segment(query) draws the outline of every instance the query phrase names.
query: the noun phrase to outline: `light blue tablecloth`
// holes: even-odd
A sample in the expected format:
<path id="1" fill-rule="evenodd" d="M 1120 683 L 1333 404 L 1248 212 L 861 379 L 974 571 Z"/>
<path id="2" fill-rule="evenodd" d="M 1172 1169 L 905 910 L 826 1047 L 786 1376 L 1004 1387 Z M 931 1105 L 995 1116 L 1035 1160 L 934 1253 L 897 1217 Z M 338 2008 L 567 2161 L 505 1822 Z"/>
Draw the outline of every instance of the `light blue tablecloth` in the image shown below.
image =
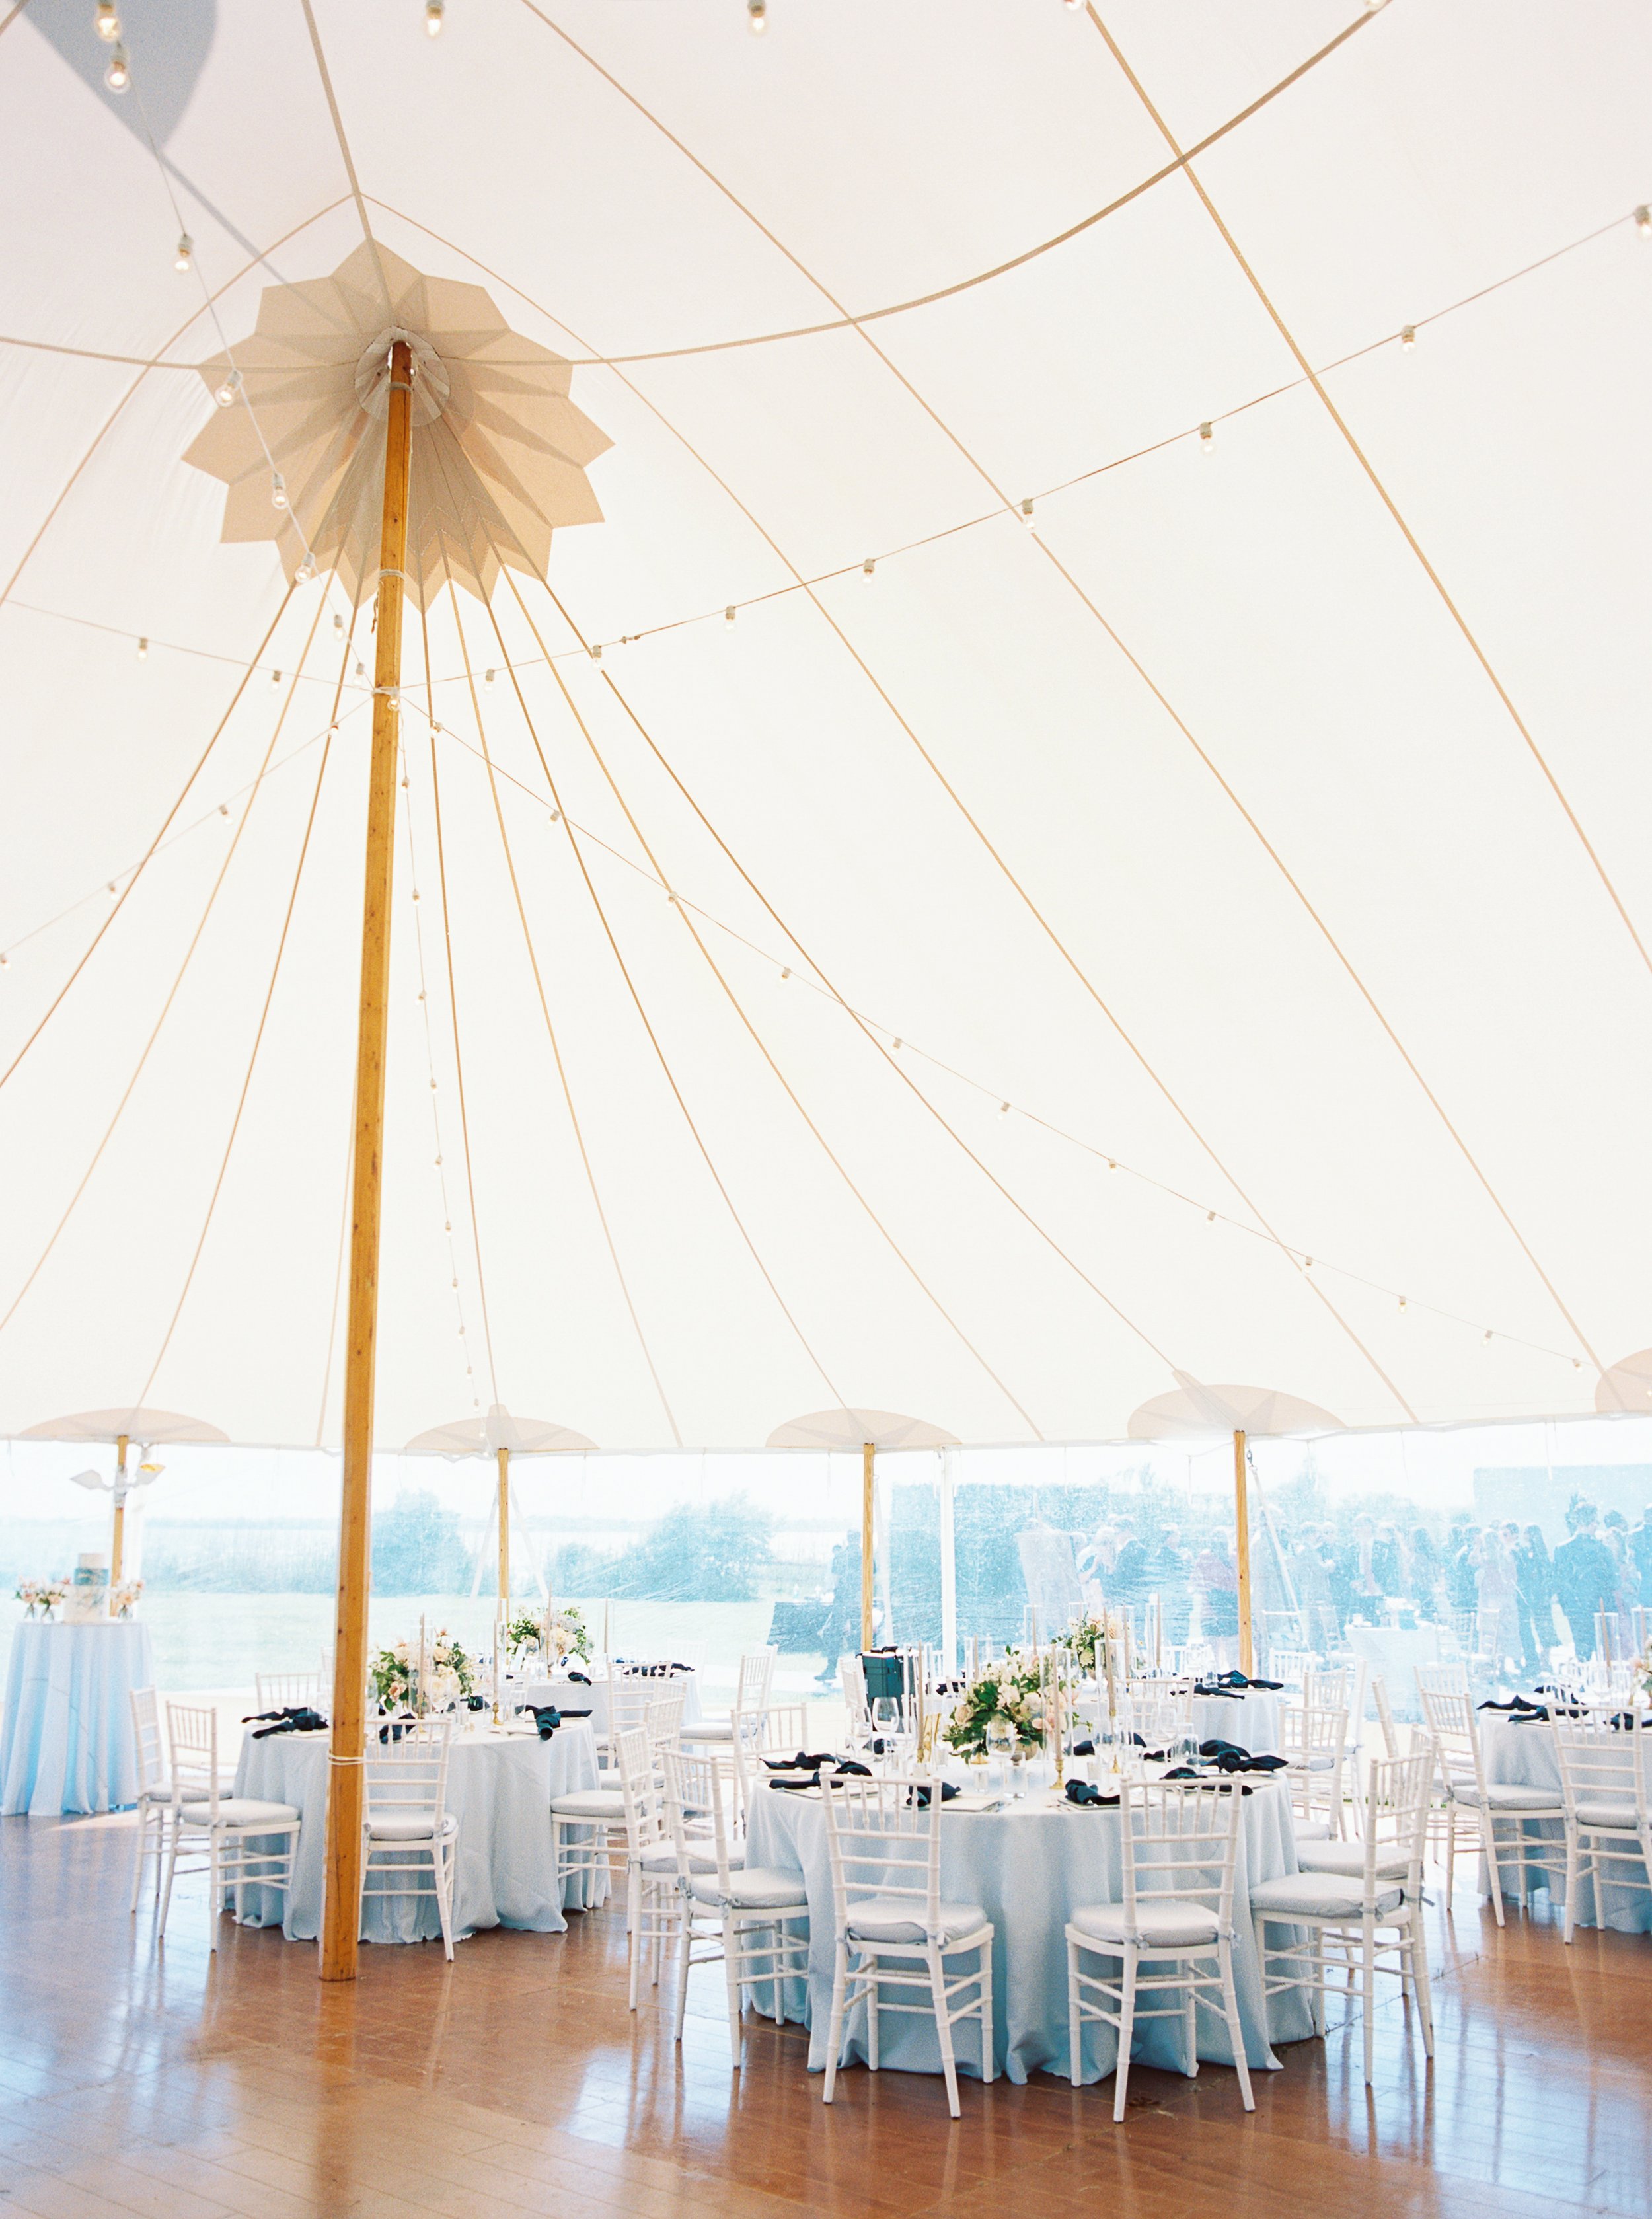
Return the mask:
<path id="1" fill-rule="evenodd" d="M 128 1694 L 152 1683 L 151 1639 L 146 1625 L 132 1620 L 81 1625 L 24 1619 L 15 1625 L 9 1656 L 3 1726 L 0 1728 L 0 1814 L 53 1816 L 100 1812 L 134 1803 L 138 1784 Z"/>
<path id="2" fill-rule="evenodd" d="M 1201 1742 L 1214 1738 L 1223 1739 L 1255 1755 L 1279 1754 L 1279 1694 L 1267 1690 L 1247 1690 L 1229 1696 L 1195 1697 L 1192 1706 L 1192 1723 Z"/>
<path id="3" fill-rule="evenodd" d="M 571 1881 L 563 1898 L 556 1885 L 549 1806 L 552 1797 L 596 1786 L 595 1741 L 588 1724 L 565 1725 L 547 1743 L 532 1734 L 469 1731 L 454 1738 L 450 1757 L 445 1806 L 458 1821 L 454 1906 L 455 1938 L 478 1928 L 504 1924 L 543 1932 L 565 1931 L 563 1905 L 583 1905 L 589 1881 Z M 238 1916 L 247 1924 L 281 1924 L 288 1939 L 313 1940 L 320 1930 L 322 1913 L 328 1756 L 327 1735 L 274 1735 L 259 1741 L 245 1736 L 235 1781 L 235 1793 L 297 1807 L 302 1820 L 290 1892 L 248 1884 L 239 1891 Z M 367 1896 L 361 1931 L 363 1940 L 410 1942 L 438 1937 L 440 1929 L 434 1898 Z"/>
<path id="4" fill-rule="evenodd" d="M 1118 1812 L 1053 1803 L 1035 1792 L 1015 1810 L 997 1813 L 943 1812 L 941 1880 L 943 1900 L 981 1904 L 992 1923 L 995 2036 L 998 2067 L 1016 2085 L 1039 2069 L 1069 2073 L 1065 1926 L 1075 1909 L 1119 1899 L 1121 1884 Z M 824 1812 L 817 1796 L 770 1791 L 752 1799 L 747 1862 L 803 1873 L 810 1905 L 810 1955 L 806 1999 L 799 1982 L 789 1984 L 786 2012 L 810 2026 L 810 2069 L 823 2071 L 832 1986 L 834 1915 Z M 1289 1798 L 1269 1781 L 1244 1800 L 1235 1893 L 1235 1980 L 1248 2062 L 1254 2068 L 1277 2067 L 1269 2039 L 1304 2039 L 1313 2032 L 1306 2001 L 1299 1995 L 1279 1996 L 1265 2011 L 1247 1899 L 1250 1885 L 1297 1870 Z M 880 2018 L 880 2055 L 886 2067 L 939 2073 L 941 2062 L 933 2019 L 926 2016 Z M 1140 2062 L 1182 2071 L 1180 2022 L 1159 2021 L 1139 2028 L 1132 2054 Z M 1117 2042 L 1112 2029 L 1093 2023 L 1084 2027 L 1083 2078 L 1093 2082 L 1115 2069 Z M 1197 2022 L 1200 2059 L 1233 2063 L 1226 2024 L 1201 2003 Z M 842 2062 L 865 2059 L 864 2007 L 850 2014 Z M 960 2071 L 977 2072 L 978 2054 L 967 2029 L 955 2031 Z M 748 1992 L 761 2011 L 772 2010 L 772 1989 L 764 1985 Z"/>
<path id="5" fill-rule="evenodd" d="M 1545 1725 L 1515 1725 L 1481 1712 L 1480 1722 L 1482 1755 L 1489 1782 L 1562 1790 L 1559 1763 L 1551 1732 Z M 1646 1871 L 1643 1863 L 1632 1868 L 1614 1859 L 1607 1862 L 1599 1887 L 1591 1875 L 1581 1877 L 1574 1917 L 1578 1925 L 1605 1925 L 1626 1932 L 1652 1931 L 1652 1888 L 1630 1883 L 1631 1870 Z M 1551 1845 L 1545 1852 L 1556 1868 L 1551 1875 L 1531 1870 L 1531 1883 L 1546 1886 L 1556 1906 L 1564 1906 L 1564 1823 L 1558 1812 L 1552 1819 L 1527 1820 L 1520 1830 L 1529 1837 Z M 1518 1861 L 1503 1855 L 1500 1829 L 1500 1869 L 1504 1877 L 1506 1895 L 1512 1895 L 1518 1885 Z M 1624 1799 L 1633 1801 L 1631 1753 L 1626 1744 L 1622 1752 Z M 1489 1890 L 1489 1878 L 1483 1856 L 1481 1861 L 1481 1891 Z"/>

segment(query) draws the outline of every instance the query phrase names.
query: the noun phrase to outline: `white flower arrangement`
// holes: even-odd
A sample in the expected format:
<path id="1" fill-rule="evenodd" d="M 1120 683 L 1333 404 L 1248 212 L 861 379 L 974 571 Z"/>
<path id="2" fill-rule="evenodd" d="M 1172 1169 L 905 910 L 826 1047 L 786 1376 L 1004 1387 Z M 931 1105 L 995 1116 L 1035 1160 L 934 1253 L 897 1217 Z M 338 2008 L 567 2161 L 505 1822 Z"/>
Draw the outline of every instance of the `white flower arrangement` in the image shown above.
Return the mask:
<path id="1" fill-rule="evenodd" d="M 51 1612 L 66 1601 L 71 1584 L 67 1579 L 46 1582 L 26 1579 L 19 1582 L 15 1590 L 15 1598 L 25 1604 L 25 1616 L 31 1618 L 40 1615 L 50 1618 Z"/>
<path id="2" fill-rule="evenodd" d="M 143 1582 L 140 1579 L 119 1582 L 111 1586 L 109 1596 L 110 1607 L 115 1617 L 122 1619 L 130 1618 L 143 1592 Z"/>

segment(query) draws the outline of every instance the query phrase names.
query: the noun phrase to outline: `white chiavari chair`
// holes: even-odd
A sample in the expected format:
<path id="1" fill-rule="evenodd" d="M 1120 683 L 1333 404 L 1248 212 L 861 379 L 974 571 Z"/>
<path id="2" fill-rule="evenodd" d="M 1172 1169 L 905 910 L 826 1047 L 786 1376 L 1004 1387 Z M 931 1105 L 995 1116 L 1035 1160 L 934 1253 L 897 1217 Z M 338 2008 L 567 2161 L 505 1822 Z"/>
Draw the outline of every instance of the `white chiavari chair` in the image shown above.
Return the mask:
<path id="1" fill-rule="evenodd" d="M 1628 1728 L 1616 1727 L 1607 1717 L 1553 1720 L 1551 1730 L 1562 1779 L 1566 1847 L 1564 1942 L 1573 1942 L 1579 1886 L 1587 1877 L 1596 1890 L 1597 1922 L 1604 1923 L 1598 1896 L 1602 1881 L 1632 1888 L 1652 1889 L 1652 1784 L 1649 1778 L 1649 1752 L 1652 1752 L 1652 1721 L 1636 1712 Z"/>
<path id="2" fill-rule="evenodd" d="M 1200 2001 L 1221 2011 L 1233 2048 L 1244 2110 L 1255 2109 L 1233 1968 L 1233 1899 L 1242 1798 L 1239 1784 L 1125 1781 L 1120 1787 L 1121 1900 L 1076 1910 L 1065 1928 L 1071 2079 L 1076 2087 L 1083 2080 L 1083 2025 L 1100 2022 L 1117 2035 L 1114 2116 L 1124 2119 L 1134 2027 L 1140 2019 L 1172 2018 L 1183 2023 L 1186 2073 L 1198 2073 L 1197 2009 Z M 1086 1971 L 1085 1958 L 1120 1963 L 1118 1973 Z"/>
<path id="3" fill-rule="evenodd" d="M 255 1675 L 256 1708 L 260 1712 L 299 1706 L 319 1707 L 324 1700 L 322 1675 L 318 1671 Z"/>
<path id="4" fill-rule="evenodd" d="M 689 1973 L 693 1964 L 722 1961 L 724 1973 L 732 2069 L 741 2068 L 742 1987 L 769 1986 L 775 2023 L 784 2021 L 786 1980 L 807 1979 L 809 1950 L 807 1895 L 802 1874 L 745 1867 L 726 1822 L 724 1774 L 711 1753 L 680 1748 L 662 1750 L 666 1801 L 676 1855 L 684 1911 L 679 1939 L 679 1981 L 674 2039 L 682 2040 Z"/>
<path id="5" fill-rule="evenodd" d="M 1343 1838 L 1345 1830 L 1343 1786 L 1347 1732 L 1346 1710 L 1292 1704 L 1280 1711 L 1280 1753 L 1286 1760 L 1283 1777 L 1291 1799 L 1294 1830 L 1298 1839 Z"/>
<path id="6" fill-rule="evenodd" d="M 1437 1692 L 1422 1686 L 1419 1670 L 1419 1693 L 1427 1732 L 1435 1749 L 1445 1800 L 1434 1819 L 1444 1820 L 1447 1913 L 1451 1911 L 1457 1831 L 1461 1828 L 1486 1858 L 1496 1924 L 1504 1925 L 1502 1861 L 1512 1858 L 1517 1866 L 1518 1901 L 1524 1909 L 1529 1899 L 1532 1870 L 1546 1876 L 1556 1867 L 1556 1844 L 1535 1839 L 1526 1832 L 1526 1821 L 1562 1818 L 1563 1799 L 1560 1790 L 1488 1781 L 1473 1696 L 1466 1691 Z"/>
<path id="7" fill-rule="evenodd" d="M 301 1820 L 299 1810 L 285 1804 L 223 1793 L 218 1754 L 218 1719 L 214 1708 L 168 1702 L 166 1707 L 172 1793 L 165 1879 L 158 1926 L 164 1940 L 176 1872 L 206 1870 L 209 1877 L 208 1907 L 210 1950 L 216 1951 L 218 1920 L 232 1888 L 246 1882 L 284 1891 L 289 1887 Z"/>
<path id="8" fill-rule="evenodd" d="M 1360 1839 L 1298 1845 L 1301 1870 L 1253 1886 L 1249 1896 L 1265 1998 L 1294 1988 L 1309 1992 L 1320 2034 L 1325 2028 L 1324 2000 L 1335 1977 L 1358 1980 L 1363 2038 L 1363 2078 L 1372 2082 L 1376 1973 L 1398 1973 L 1403 1995 L 1416 2001 L 1427 2057 L 1434 2054 L 1425 1935 L 1421 1927 L 1423 1854 L 1435 1752 L 1427 1746 L 1404 1758 L 1371 1763 Z M 1270 1949 L 1266 1931 L 1268 1925 L 1296 1930 L 1296 1937 Z"/>
<path id="9" fill-rule="evenodd" d="M 867 2068 L 879 2070 L 879 2021 L 883 2011 L 931 2016 L 936 2027 L 950 2115 L 960 2116 L 953 2028 L 973 2018 L 978 2024 L 982 2078 L 996 2078 L 991 1958 L 994 1929 L 980 1905 L 943 1902 L 940 1889 L 940 1832 L 944 1809 L 938 1781 L 932 1787 L 911 1775 L 885 1779 L 834 1775 L 823 1789 L 834 1899 L 835 1961 L 823 2101 L 833 2102 L 848 2012 L 859 2004 L 866 2006 Z"/>
<path id="10" fill-rule="evenodd" d="M 445 1957 L 453 1959 L 452 1905 L 458 1821 L 446 1808 L 445 1799 L 454 1715 L 445 1713 L 390 1725 L 369 1721 L 364 1765 L 363 1898 L 435 1898 Z"/>

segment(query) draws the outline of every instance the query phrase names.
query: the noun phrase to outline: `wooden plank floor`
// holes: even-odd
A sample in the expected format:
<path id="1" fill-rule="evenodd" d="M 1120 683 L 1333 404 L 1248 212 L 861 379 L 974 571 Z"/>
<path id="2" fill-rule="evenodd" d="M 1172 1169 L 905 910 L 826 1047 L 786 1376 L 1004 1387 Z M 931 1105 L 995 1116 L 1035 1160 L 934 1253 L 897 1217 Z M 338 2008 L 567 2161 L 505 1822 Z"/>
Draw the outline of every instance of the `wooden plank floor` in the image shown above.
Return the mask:
<path id="1" fill-rule="evenodd" d="M 610 1911 L 575 1918 L 566 1937 L 487 1933 L 461 1945 L 450 1968 L 436 1947 L 367 1949 L 355 1987 L 322 1988 L 313 1949 L 223 1922 L 215 1960 L 205 1949 L 203 1882 L 181 1883 L 167 1946 L 157 1954 L 149 1918 L 126 1912 L 130 1820 L 0 1823 L 0 2211 L 52 2219 L 468 2219 L 582 2210 L 602 2219 L 792 2219 L 811 2214 L 951 2214 L 958 2219 L 1159 2219 L 1209 2198 L 1220 2219 L 1376 2213 L 1419 2219 L 1563 2219 L 1581 2212 L 1645 2216 L 1652 2203 L 1652 1937 L 1583 1931 L 1568 1950 L 1547 1919 L 1512 1920 L 1502 1936 L 1463 1889 L 1454 1924 L 1434 1925 L 1438 2058 L 1429 2074 L 1397 2003 L 1380 2012 L 1376 2092 L 1361 2084 L 1357 2037 L 1288 2048 L 1282 2073 L 1257 2076 L 1258 2112 L 1242 2115 L 1232 2073 L 1207 2067 L 1196 2081 L 1140 2071 L 1122 2127 L 1111 2123 L 1111 2082 L 1078 2092 L 1046 2075 L 1027 2088 L 964 2082 L 962 2121 L 949 2123 L 938 2079 L 852 2071 L 827 2112 L 799 2031 L 749 2021 L 743 2073 L 730 2075 L 719 1973 L 696 1973 L 680 2054 L 662 2000 L 634 2017 L 626 2011 L 622 1921 Z"/>

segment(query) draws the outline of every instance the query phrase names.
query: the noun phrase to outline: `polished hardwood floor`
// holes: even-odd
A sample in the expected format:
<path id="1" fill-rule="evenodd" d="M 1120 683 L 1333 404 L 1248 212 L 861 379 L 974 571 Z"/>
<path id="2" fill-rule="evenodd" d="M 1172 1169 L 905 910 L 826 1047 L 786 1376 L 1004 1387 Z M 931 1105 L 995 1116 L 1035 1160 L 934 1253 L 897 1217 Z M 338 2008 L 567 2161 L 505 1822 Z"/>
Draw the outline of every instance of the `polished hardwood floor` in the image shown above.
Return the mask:
<path id="1" fill-rule="evenodd" d="M 1652 2205 L 1652 1937 L 1581 1930 L 1569 1949 L 1545 1917 L 1511 1920 L 1503 1934 L 1462 1886 L 1454 1922 L 1433 1925 L 1438 2054 L 1431 2073 L 1396 2002 L 1381 2011 L 1376 2090 L 1363 2089 L 1355 2036 L 1287 2048 L 1281 2073 L 1257 2076 L 1258 2111 L 1242 2115 L 1232 2073 L 1208 2066 L 1195 2081 L 1139 2070 L 1123 2125 L 1111 2123 L 1111 2087 L 964 2083 L 962 2121 L 949 2123 L 938 2079 L 849 2072 L 829 2112 L 805 2068 L 803 2032 L 749 2020 L 742 2073 L 730 2074 L 719 1973 L 696 1973 L 682 2052 L 672 2043 L 666 1992 L 635 2018 L 625 2007 L 622 1919 L 611 1911 L 574 1918 L 567 1936 L 487 1932 L 461 1945 L 450 1967 L 435 1946 L 364 1950 L 358 1984 L 323 1988 L 312 1949 L 223 1921 L 216 1957 L 206 1950 L 203 1882 L 181 1883 L 168 1943 L 157 1952 L 150 1917 L 126 1911 L 130 1820 L 0 1821 L 0 2210 L 53 2218 L 427 2219 L 581 2212 L 646 2219 L 792 2219 L 807 2214 L 951 2214 L 960 2219 L 1153 2219 L 1207 2208 L 1220 2219 L 1376 2213 L 1419 2219 L 1568 2219 L 1581 2212 L 1643 2216 Z"/>

